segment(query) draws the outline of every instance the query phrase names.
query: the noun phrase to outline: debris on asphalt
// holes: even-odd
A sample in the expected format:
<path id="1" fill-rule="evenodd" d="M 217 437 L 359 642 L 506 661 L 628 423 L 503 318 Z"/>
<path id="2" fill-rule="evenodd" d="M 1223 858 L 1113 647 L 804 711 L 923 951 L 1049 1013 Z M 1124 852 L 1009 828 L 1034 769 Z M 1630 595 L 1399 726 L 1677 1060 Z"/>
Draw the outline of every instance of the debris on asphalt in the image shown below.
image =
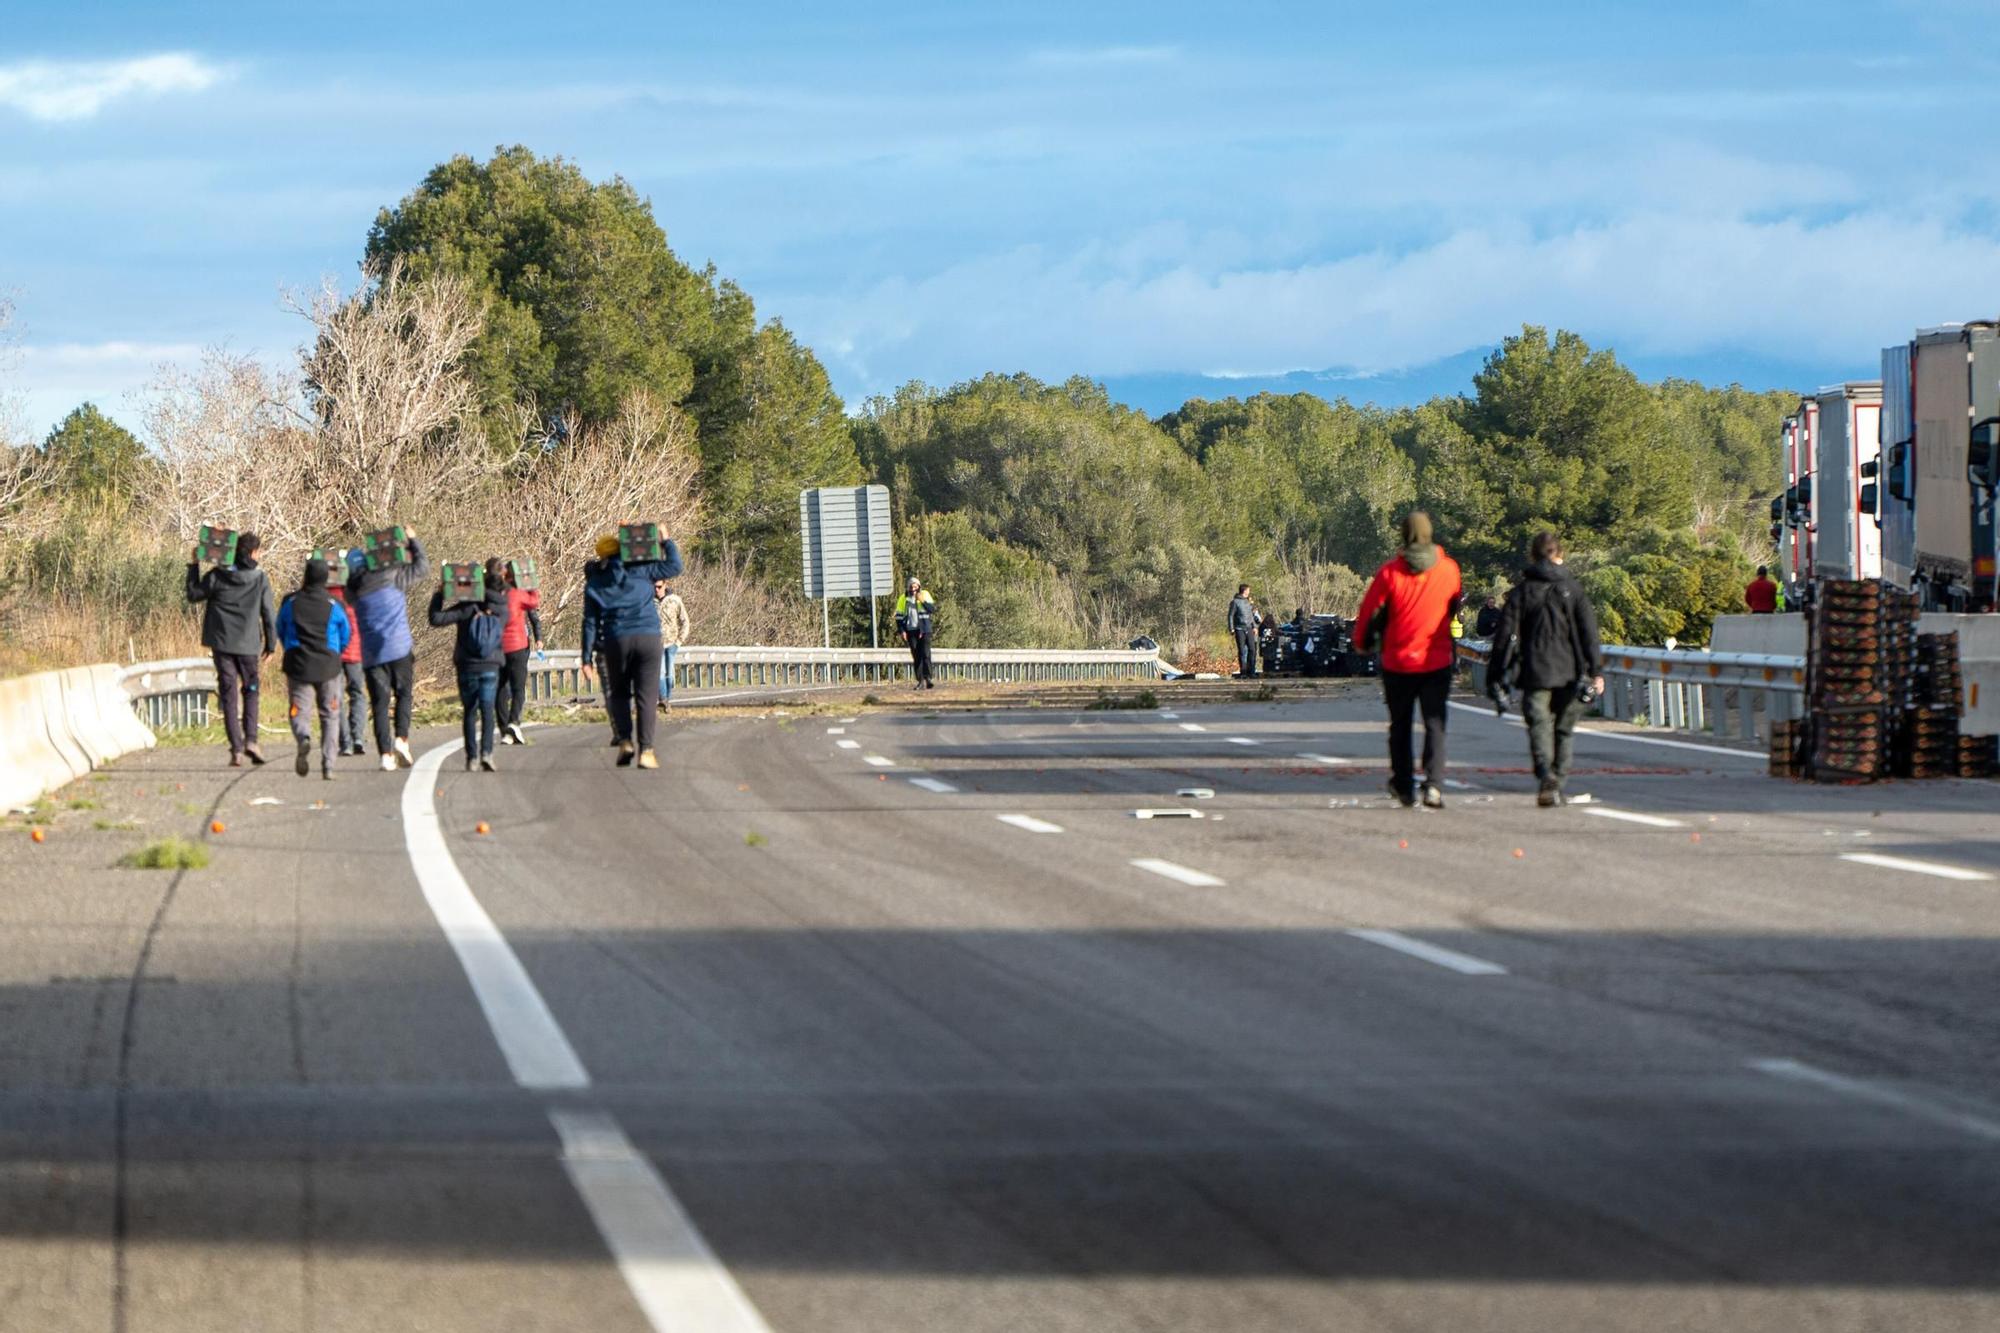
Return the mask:
<path id="1" fill-rule="evenodd" d="M 1142 808 L 1132 811 L 1133 817 L 1143 820 L 1165 818 L 1177 818 L 1200 819 L 1204 817 L 1202 812 L 1187 808 L 1168 808 L 1162 809 Z"/>
<path id="2" fill-rule="evenodd" d="M 1178 789 L 1175 793 L 1177 797 L 1202 800 L 1211 799 L 1216 795 L 1213 789 L 1202 787 L 1189 787 Z"/>

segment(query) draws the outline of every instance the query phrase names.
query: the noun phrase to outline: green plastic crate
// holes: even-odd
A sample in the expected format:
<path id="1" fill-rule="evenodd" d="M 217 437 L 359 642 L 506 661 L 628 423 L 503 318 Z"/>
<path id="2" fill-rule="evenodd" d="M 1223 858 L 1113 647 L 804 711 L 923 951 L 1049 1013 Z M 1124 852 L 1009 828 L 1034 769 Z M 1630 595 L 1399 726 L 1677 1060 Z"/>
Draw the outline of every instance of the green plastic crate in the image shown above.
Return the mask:
<path id="1" fill-rule="evenodd" d="M 238 531 L 204 524 L 199 530 L 197 543 L 198 561 L 219 565 L 234 565 L 236 556 L 239 537 Z"/>
<path id="2" fill-rule="evenodd" d="M 486 594 L 484 565 L 477 562 L 445 562 L 442 567 L 442 584 L 447 605 L 465 602 L 484 602 Z"/>
<path id="3" fill-rule="evenodd" d="M 658 523 L 632 523 L 621 525 L 619 529 L 620 558 L 627 563 L 649 563 L 664 558 L 664 538 Z"/>
<path id="4" fill-rule="evenodd" d="M 316 548 L 310 554 L 309 559 L 324 560 L 328 569 L 328 586 L 335 588 L 345 588 L 348 579 L 347 554 L 346 548 Z"/>
<path id="5" fill-rule="evenodd" d="M 367 567 L 370 571 L 412 563 L 408 548 L 407 530 L 400 524 L 365 534 L 363 545 Z"/>
<path id="6" fill-rule="evenodd" d="M 508 561 L 508 568 L 513 577 L 515 586 L 523 591 L 539 589 L 537 562 L 532 558 L 521 558 Z"/>

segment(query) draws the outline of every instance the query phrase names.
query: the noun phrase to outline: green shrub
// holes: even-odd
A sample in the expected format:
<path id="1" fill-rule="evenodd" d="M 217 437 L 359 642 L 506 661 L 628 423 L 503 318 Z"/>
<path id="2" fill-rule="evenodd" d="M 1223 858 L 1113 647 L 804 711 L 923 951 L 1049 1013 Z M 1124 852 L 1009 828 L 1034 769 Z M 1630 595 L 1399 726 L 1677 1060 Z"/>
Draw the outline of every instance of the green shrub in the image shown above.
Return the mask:
<path id="1" fill-rule="evenodd" d="M 141 849 L 122 858 L 119 864 L 128 868 L 147 869 L 195 870 L 204 868 L 209 864 L 210 856 L 207 847 L 176 836 L 171 836 L 151 843 Z"/>

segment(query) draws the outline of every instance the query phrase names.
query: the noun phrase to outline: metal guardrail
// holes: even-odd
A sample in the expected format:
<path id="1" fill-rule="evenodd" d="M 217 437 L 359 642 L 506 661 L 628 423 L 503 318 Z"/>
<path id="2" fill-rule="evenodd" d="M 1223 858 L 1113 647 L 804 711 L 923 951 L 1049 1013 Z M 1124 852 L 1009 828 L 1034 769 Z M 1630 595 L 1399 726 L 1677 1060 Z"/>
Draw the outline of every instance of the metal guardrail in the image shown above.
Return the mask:
<path id="1" fill-rule="evenodd" d="M 1768 743 L 1771 722 L 1804 716 L 1804 659 L 1773 655 L 1659 649 L 1603 644 L 1606 690 L 1599 706 L 1600 715 L 1614 720 L 1643 721 L 1662 729 L 1700 733 L 1750 742 Z M 1491 645 L 1485 640 L 1460 640 L 1459 658 L 1472 666 L 1475 688 L 1484 690 L 1484 669 Z"/>
<path id="2" fill-rule="evenodd" d="M 813 687 L 914 682 L 909 652 L 900 648 L 868 649 L 783 648 L 736 646 L 687 646 L 678 651 L 675 669 L 675 687 L 692 689 Z M 1070 682 L 1155 679 L 1163 673 L 1158 653 L 1125 650 L 941 649 L 933 651 L 933 671 L 939 680 L 989 683 Z M 139 716 L 157 730 L 202 725 L 212 720 L 216 675 L 210 658 L 192 658 L 139 664 L 124 668 L 121 677 Z M 580 653 L 561 649 L 530 660 L 529 700 L 546 701 L 587 697 L 596 692 L 582 683 Z"/>

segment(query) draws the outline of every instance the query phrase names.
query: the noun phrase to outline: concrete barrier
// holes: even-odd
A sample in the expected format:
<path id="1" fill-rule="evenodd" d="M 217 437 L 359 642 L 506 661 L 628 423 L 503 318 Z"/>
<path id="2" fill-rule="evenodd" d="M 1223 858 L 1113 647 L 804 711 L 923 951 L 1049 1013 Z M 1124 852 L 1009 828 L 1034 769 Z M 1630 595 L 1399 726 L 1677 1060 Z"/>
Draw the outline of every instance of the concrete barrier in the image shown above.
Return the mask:
<path id="1" fill-rule="evenodd" d="M 134 715 L 117 666 L 102 665 L 0 680 L 0 806 L 14 809 L 87 774 L 96 767 L 126 753 L 153 745 L 153 736 Z"/>

